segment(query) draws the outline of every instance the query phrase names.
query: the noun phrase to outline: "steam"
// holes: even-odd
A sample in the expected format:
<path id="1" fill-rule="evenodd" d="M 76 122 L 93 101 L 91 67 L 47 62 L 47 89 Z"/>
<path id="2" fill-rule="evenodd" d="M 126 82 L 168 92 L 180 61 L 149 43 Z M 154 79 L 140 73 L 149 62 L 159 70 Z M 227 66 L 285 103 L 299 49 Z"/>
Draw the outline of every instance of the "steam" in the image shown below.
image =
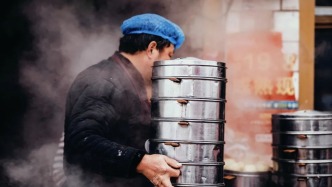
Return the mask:
<path id="1" fill-rule="evenodd" d="M 172 0 L 158 2 L 151 0 L 143 1 L 69 1 L 51 1 L 35 0 L 25 6 L 24 11 L 31 23 L 34 37 L 34 51 L 27 52 L 27 56 L 22 57 L 20 64 L 20 82 L 29 95 L 29 104 L 28 109 L 24 116 L 23 129 L 24 148 L 16 150 L 17 158 L 5 161 L 5 169 L 12 182 L 17 183 L 21 186 L 42 187 L 55 185 L 52 181 L 52 166 L 54 162 L 54 157 L 63 154 L 58 150 L 58 143 L 63 130 L 65 98 L 71 83 L 77 74 L 85 68 L 111 56 L 118 47 L 118 40 L 121 35 L 119 27 L 123 20 L 133 15 L 141 13 L 157 13 L 165 16 L 169 12 L 173 12 L 168 18 L 178 23 L 190 10 L 189 6 L 185 11 L 181 8 L 174 5 Z M 186 7 L 188 3 L 195 5 L 192 1 L 183 1 L 179 4 Z"/>
<path id="2" fill-rule="evenodd" d="M 235 24 L 234 28 L 228 28 L 227 47 L 227 77 L 228 81 L 227 86 L 226 123 L 225 132 L 225 157 L 234 158 L 235 160 L 244 162 L 247 164 L 256 164 L 257 160 L 265 162 L 266 165 L 270 165 L 272 148 L 271 147 L 272 136 L 270 135 L 271 129 L 271 115 L 266 111 L 262 105 L 269 97 L 273 97 L 276 89 L 274 86 L 278 78 L 286 75 L 285 71 L 282 66 L 284 59 L 281 49 L 282 44 L 275 41 L 281 41 L 281 36 L 277 34 L 270 36 L 264 33 L 273 32 L 272 22 L 273 23 L 272 11 L 268 11 L 253 9 L 238 12 L 234 11 L 229 13 L 227 22 L 227 26 Z M 235 38 L 231 35 L 238 32 L 243 33 Z M 254 2 L 250 2 L 248 5 L 255 7 Z M 254 33 L 254 35 L 247 34 Z"/>
<path id="3" fill-rule="evenodd" d="M 26 6 L 25 12 L 31 21 L 32 25 L 32 29 L 35 37 L 35 52 L 37 57 L 32 60 L 24 57 L 21 62 L 20 77 L 20 83 L 26 89 L 30 96 L 29 107 L 24 117 L 24 127 L 23 131 L 25 148 L 22 150 L 18 150 L 19 155 L 18 159 L 9 161 L 6 163 L 7 172 L 12 181 L 20 183 L 20 186 L 52 186 L 50 180 L 53 161 L 57 147 L 57 143 L 63 130 L 64 110 L 66 93 L 70 84 L 78 73 L 85 68 L 99 61 L 108 57 L 118 46 L 118 39 L 120 32 L 110 23 L 98 21 L 94 16 L 92 11 L 86 8 L 83 11 L 88 14 L 84 17 L 79 17 L 77 10 L 74 5 L 67 5 L 63 3 L 54 4 L 41 1 L 36 1 Z M 90 20 L 94 24 L 87 26 L 83 24 Z"/>
<path id="4" fill-rule="evenodd" d="M 48 137 L 57 137 L 62 130 L 65 95 L 69 85 L 78 72 L 90 65 L 108 57 L 117 47 L 116 37 L 119 35 L 119 31 L 115 30 L 110 24 L 106 24 L 93 25 L 93 27 L 85 27 L 80 24 L 82 20 L 76 15 L 73 6 L 63 6 L 56 7 L 49 4 L 45 4 L 39 2 L 28 6 L 27 13 L 33 22 L 33 30 L 35 34 L 36 40 L 35 44 L 38 55 L 38 59 L 34 62 L 23 60 L 21 66 L 21 84 L 29 91 L 32 96 L 30 109 L 25 116 L 25 139 L 28 145 L 34 144 L 31 140 L 36 142 L 36 138 L 40 138 L 40 140 L 44 140 Z M 38 131 L 35 129 L 44 129 Z"/>
<path id="5" fill-rule="evenodd" d="M 42 146 L 37 149 L 32 150 L 27 156 L 25 160 L 7 161 L 4 165 L 7 169 L 7 173 L 11 176 L 11 180 L 16 182 L 19 186 L 50 186 L 48 180 L 45 180 L 45 177 L 49 177 L 50 171 L 51 169 L 49 163 L 53 162 L 52 161 L 53 150 L 54 144 L 48 144 Z"/>

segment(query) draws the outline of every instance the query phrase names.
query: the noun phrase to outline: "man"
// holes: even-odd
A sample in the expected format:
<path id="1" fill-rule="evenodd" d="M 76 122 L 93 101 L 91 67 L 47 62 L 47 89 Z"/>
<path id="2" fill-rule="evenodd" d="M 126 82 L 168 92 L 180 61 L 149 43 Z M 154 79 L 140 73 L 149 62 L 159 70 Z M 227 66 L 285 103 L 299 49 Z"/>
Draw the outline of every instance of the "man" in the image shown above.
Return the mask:
<path id="1" fill-rule="evenodd" d="M 175 160 L 163 155 L 147 154 L 144 148 L 145 141 L 150 137 L 150 101 L 152 90 L 152 84 L 151 80 L 153 61 L 168 60 L 173 56 L 174 50 L 180 47 L 184 40 L 184 35 L 181 29 L 174 23 L 156 14 L 143 14 L 135 16 L 124 21 L 121 27 L 124 36 L 120 39 L 119 51 L 115 52 L 110 58 L 88 68 L 79 74 L 73 83 L 69 91 L 66 104 L 64 154 L 67 178 L 66 186 L 85 186 L 140 187 L 153 186 L 167 187 L 171 186 L 170 177 L 179 177 L 181 164 Z"/>

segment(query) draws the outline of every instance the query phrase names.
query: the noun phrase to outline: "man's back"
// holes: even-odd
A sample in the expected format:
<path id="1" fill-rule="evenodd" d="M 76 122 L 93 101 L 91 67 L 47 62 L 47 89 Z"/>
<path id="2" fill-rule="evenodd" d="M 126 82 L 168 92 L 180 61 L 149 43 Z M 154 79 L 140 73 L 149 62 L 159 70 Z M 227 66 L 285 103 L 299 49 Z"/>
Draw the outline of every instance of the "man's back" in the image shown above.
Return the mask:
<path id="1" fill-rule="evenodd" d="M 101 62 L 89 68 L 78 75 L 69 92 L 67 100 L 65 126 L 65 147 L 64 153 L 69 175 L 74 176 L 82 171 L 77 171 L 77 168 L 84 168 L 84 174 L 79 180 L 89 181 L 91 187 L 94 183 L 105 183 L 98 181 L 92 181 L 97 179 L 96 175 L 90 172 L 98 173 L 106 177 L 108 185 L 117 186 L 147 186 L 151 183 L 144 177 L 136 173 L 136 162 L 140 161 L 136 156 L 143 153 L 145 141 L 149 138 L 150 120 L 150 106 L 144 89 L 144 83 L 141 76 L 130 62 L 118 53 L 116 53 L 109 59 Z M 74 183 L 76 177 L 68 177 L 69 183 L 71 179 Z M 90 154 L 92 149 L 95 154 Z M 98 184 L 97 186 L 102 186 L 102 184 Z"/>

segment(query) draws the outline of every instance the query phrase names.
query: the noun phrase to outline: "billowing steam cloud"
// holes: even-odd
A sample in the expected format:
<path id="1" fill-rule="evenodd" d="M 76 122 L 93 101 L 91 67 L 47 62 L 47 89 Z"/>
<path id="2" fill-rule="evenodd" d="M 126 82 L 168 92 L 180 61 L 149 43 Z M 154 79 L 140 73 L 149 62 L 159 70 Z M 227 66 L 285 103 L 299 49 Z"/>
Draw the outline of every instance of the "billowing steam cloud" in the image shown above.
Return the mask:
<path id="1" fill-rule="evenodd" d="M 97 22 L 97 18 L 93 16 L 92 11 L 85 8 L 84 12 L 88 14 L 83 19 L 76 13 L 77 9 L 74 5 L 56 4 L 46 3 L 42 1 L 36 1 L 25 8 L 26 15 L 30 18 L 35 38 L 35 52 L 36 58 L 34 62 L 29 59 L 22 59 L 20 72 L 21 76 L 20 81 L 22 85 L 29 93 L 29 107 L 24 118 L 24 128 L 23 130 L 25 149 L 17 151 L 22 155 L 18 156 L 18 160 L 10 161 L 7 165 L 7 169 L 9 176 L 21 186 L 51 186 L 50 181 L 51 168 L 55 152 L 57 148 L 57 144 L 56 140 L 60 138 L 63 126 L 65 96 L 70 83 L 78 72 L 90 65 L 108 57 L 117 47 L 117 38 L 120 32 L 111 24 Z M 84 25 L 85 19 L 95 24 L 87 26 Z"/>
<path id="2" fill-rule="evenodd" d="M 190 1 L 177 2 L 170 0 L 157 2 L 152 0 L 142 1 L 106 1 L 50 1 L 36 0 L 24 6 L 24 12 L 31 22 L 34 39 L 34 45 L 33 58 L 22 58 L 20 72 L 20 83 L 27 91 L 29 95 L 29 106 L 23 121 L 24 149 L 17 150 L 17 159 L 6 161 L 4 165 L 10 179 L 20 186 L 37 187 L 54 186 L 51 177 L 53 164 L 59 139 L 63 130 L 64 110 L 66 93 L 75 76 L 82 70 L 91 65 L 112 55 L 118 46 L 118 40 L 121 35 L 119 27 L 123 20 L 133 15 L 141 13 L 157 13 L 163 15 L 170 14 L 169 18 L 178 23 L 186 17 L 182 16 L 191 10 L 186 4 L 195 5 Z M 180 11 L 177 5 L 187 8 Z"/>
<path id="3" fill-rule="evenodd" d="M 116 36 L 119 36 L 119 31 L 112 28 L 112 25 L 102 24 L 91 27 L 85 27 L 81 25 L 82 21 L 76 16 L 74 7 L 66 6 L 52 6 L 48 4 L 37 3 L 29 6 L 28 13 L 32 19 L 33 29 L 36 38 L 35 43 L 36 47 L 37 59 L 35 62 L 31 62 L 23 60 L 21 67 L 21 82 L 23 86 L 27 88 L 32 96 L 30 109 L 26 115 L 25 122 L 25 139 L 30 146 L 36 139 L 44 140 L 48 137 L 58 136 L 63 122 L 63 110 L 65 94 L 69 84 L 77 73 L 86 67 L 107 57 L 116 48 L 117 44 Z"/>
<path id="4" fill-rule="evenodd" d="M 55 144 L 46 144 L 42 146 L 29 152 L 29 154 L 23 158 L 18 160 L 13 161 L 9 161 L 4 164 L 7 170 L 7 174 L 11 177 L 11 181 L 15 182 L 18 186 L 30 187 L 37 186 L 52 186 L 50 182 L 51 172 L 51 165 L 49 164 L 53 162 L 53 158 L 54 152 L 51 150 L 54 150 Z"/>

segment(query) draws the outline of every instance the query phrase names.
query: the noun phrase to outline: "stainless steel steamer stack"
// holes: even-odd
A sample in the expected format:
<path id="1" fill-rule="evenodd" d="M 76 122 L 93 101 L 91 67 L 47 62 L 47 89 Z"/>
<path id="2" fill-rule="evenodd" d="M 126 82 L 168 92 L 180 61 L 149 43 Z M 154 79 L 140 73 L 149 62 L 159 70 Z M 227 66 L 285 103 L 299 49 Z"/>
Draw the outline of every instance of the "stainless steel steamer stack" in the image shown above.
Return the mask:
<path id="1" fill-rule="evenodd" d="M 298 111 L 293 113 L 276 114 L 272 115 L 273 150 L 273 169 L 272 180 L 277 186 L 286 187 L 328 187 L 332 186 L 332 113 L 328 113 L 315 111 Z"/>
<path id="2" fill-rule="evenodd" d="M 153 68 L 152 80 L 153 86 L 153 93 L 151 101 L 152 120 L 152 124 L 156 136 L 150 139 L 150 153 L 157 153 L 166 155 L 177 160 L 183 164 L 180 177 L 172 181 L 174 186 L 224 186 L 223 177 L 223 168 L 224 164 L 223 160 L 224 140 L 225 106 L 226 71 L 225 64 L 226 63 L 189 58 L 184 59 L 168 60 L 155 62 Z"/>

